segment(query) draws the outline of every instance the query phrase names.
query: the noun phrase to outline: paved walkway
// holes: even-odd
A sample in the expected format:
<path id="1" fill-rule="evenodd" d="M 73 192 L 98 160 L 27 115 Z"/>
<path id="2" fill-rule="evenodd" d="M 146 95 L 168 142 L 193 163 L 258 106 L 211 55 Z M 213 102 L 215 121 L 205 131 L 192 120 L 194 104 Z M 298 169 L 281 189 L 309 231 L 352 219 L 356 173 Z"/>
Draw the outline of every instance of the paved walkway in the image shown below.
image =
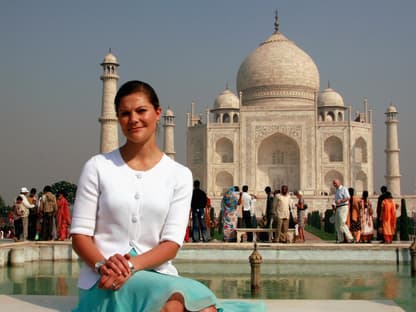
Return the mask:
<path id="1" fill-rule="evenodd" d="M 314 242 L 314 243 L 318 242 L 322 242 L 324 241 L 317 236 L 309 232 L 305 231 L 304 230 L 305 238 L 305 242 Z"/>
<path id="2" fill-rule="evenodd" d="M 314 312 L 349 312 L 354 311 L 377 312 L 401 312 L 405 311 L 390 300 L 368 301 L 366 300 L 262 300 L 266 305 L 268 312 L 278 311 L 293 312 L 303 311 Z M 18 296 L 12 296 L 0 295 L 0 303 L 1 311 L 37 312 L 64 311 L 71 311 L 75 306 L 77 302 L 77 297 L 73 296 L 30 296 L 26 295 Z"/>

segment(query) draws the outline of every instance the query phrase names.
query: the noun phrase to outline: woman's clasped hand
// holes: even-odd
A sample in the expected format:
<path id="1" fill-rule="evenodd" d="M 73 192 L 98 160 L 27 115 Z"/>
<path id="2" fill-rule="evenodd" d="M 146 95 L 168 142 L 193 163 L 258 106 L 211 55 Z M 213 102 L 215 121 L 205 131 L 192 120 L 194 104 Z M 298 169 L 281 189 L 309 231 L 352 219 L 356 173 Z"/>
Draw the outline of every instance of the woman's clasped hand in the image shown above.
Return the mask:
<path id="1" fill-rule="evenodd" d="M 115 254 L 107 259 L 104 263 L 100 268 L 99 272 L 101 275 L 98 286 L 99 288 L 116 290 L 120 289 L 123 285 L 130 277 L 133 273 L 131 270 L 127 261 L 130 257 L 129 253 L 124 256 L 119 254 Z"/>

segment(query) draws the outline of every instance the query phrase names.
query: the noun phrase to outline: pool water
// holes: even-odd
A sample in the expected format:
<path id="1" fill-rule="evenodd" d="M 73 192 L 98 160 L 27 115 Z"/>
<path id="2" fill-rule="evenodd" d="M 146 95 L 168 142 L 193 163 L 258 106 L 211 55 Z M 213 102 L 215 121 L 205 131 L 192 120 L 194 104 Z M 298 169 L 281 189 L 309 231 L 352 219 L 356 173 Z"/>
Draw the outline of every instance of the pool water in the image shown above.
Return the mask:
<path id="1" fill-rule="evenodd" d="M 410 265 L 376 264 L 261 264 L 261 289 L 254 294 L 251 290 L 249 264 L 211 263 L 175 263 L 181 275 L 196 279 L 208 286 L 220 298 L 292 299 L 355 299 L 370 300 L 391 299 L 407 311 L 416 311 L 416 277 L 410 277 Z M 58 296 L 77 295 L 78 291 L 76 285 L 80 267 L 80 262 L 55 262 L 44 261 L 40 262 L 27 263 L 21 267 L 11 267 L 0 268 L 0 294 L 54 295 Z"/>

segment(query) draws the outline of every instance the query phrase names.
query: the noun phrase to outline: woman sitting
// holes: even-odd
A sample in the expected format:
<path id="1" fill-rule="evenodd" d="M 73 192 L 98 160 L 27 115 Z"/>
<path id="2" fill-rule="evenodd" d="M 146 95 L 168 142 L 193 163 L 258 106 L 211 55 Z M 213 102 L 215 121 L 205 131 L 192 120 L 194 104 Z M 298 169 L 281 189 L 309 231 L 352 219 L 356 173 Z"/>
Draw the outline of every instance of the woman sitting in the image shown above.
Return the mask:
<path id="1" fill-rule="evenodd" d="M 84 262 L 78 284 L 80 291 L 78 308 L 74 311 L 142 311 L 146 312 L 169 311 L 264 311 L 264 306 L 241 303 L 220 303 L 209 289 L 197 281 L 180 277 L 171 261 L 176 255 L 184 240 L 192 195 L 193 181 L 190 170 L 176 162 L 160 151 L 156 143 L 156 130 L 162 111 L 156 94 L 152 87 L 146 83 L 138 81 L 129 81 L 120 88 L 115 98 L 115 109 L 120 127 L 126 139 L 126 144 L 110 153 L 93 156 L 85 165 L 80 176 L 73 213 L 71 233 L 73 248 Z"/>

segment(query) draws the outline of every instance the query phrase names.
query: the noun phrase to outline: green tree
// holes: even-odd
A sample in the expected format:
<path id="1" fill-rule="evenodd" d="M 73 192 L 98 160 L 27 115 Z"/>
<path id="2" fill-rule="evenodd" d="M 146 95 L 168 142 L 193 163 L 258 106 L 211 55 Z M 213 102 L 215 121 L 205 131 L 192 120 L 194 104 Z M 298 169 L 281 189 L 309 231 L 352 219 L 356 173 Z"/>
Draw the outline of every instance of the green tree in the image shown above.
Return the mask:
<path id="1" fill-rule="evenodd" d="M 9 207 L 7 207 L 3 199 L 0 194 L 0 216 L 4 217 L 5 216 L 6 216 L 9 210 Z"/>
<path id="2" fill-rule="evenodd" d="M 0 209 L 4 207 L 5 206 L 6 206 L 4 201 L 1 195 L 0 196 Z"/>
<path id="3" fill-rule="evenodd" d="M 77 191 L 77 185 L 71 183 L 66 181 L 59 181 L 61 182 L 57 182 L 51 185 L 52 191 L 55 195 L 59 193 L 57 192 L 63 191 L 66 195 L 66 199 L 68 200 L 69 204 L 73 204 L 75 199 L 76 189 Z"/>
<path id="4" fill-rule="evenodd" d="M 406 205 L 406 201 L 403 197 L 401 200 L 401 215 L 399 219 L 400 225 L 399 223 L 400 233 L 400 240 L 403 241 L 408 241 L 409 239 L 409 219 L 407 213 Z"/>

